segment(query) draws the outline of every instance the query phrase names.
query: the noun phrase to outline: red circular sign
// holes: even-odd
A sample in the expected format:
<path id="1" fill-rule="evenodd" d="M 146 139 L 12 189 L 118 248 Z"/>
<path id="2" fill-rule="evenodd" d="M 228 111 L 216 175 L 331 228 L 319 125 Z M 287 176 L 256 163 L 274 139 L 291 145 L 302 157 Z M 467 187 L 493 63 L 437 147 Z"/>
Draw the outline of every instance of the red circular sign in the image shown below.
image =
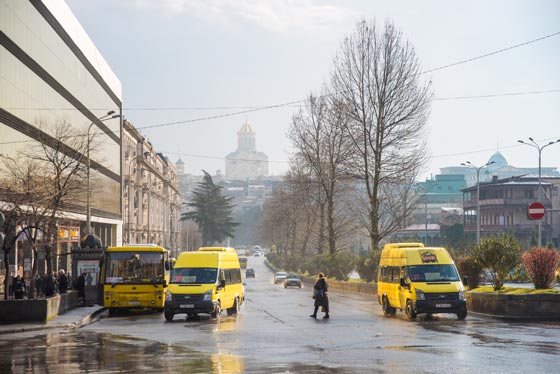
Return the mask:
<path id="1" fill-rule="evenodd" d="M 528 214 L 529 218 L 533 220 L 537 220 L 542 219 L 545 215 L 546 211 L 544 206 L 542 203 L 538 202 L 532 202 L 528 207 Z"/>

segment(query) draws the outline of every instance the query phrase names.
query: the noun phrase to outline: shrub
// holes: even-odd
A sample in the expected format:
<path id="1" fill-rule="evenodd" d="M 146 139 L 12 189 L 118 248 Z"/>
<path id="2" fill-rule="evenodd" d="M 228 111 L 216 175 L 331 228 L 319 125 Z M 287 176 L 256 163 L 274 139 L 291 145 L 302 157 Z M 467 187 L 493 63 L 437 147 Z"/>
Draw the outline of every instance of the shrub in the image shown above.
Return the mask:
<path id="1" fill-rule="evenodd" d="M 493 274 L 493 286 L 495 290 L 499 290 L 503 284 L 510 271 L 516 267 L 520 262 L 521 245 L 511 234 L 504 234 L 496 236 L 482 239 L 480 244 L 474 247 L 473 254 L 475 260 L 485 267 L 490 269 Z"/>
<path id="2" fill-rule="evenodd" d="M 471 256 L 466 256 L 461 258 L 457 262 L 457 266 L 459 273 L 462 277 L 466 276 L 468 278 L 467 280 L 469 289 L 471 290 L 479 286 L 480 278 L 480 274 L 484 267 Z"/>
<path id="3" fill-rule="evenodd" d="M 357 259 L 356 266 L 356 270 L 360 276 L 360 278 L 367 282 L 371 282 L 377 279 L 377 274 L 381 251 L 379 250 L 369 252 L 371 253 L 366 257 L 361 257 Z"/>
<path id="4" fill-rule="evenodd" d="M 555 276 L 555 272 L 558 266 L 559 259 L 559 255 L 557 251 L 553 249 L 548 249 L 540 247 L 533 247 L 531 250 L 523 254 L 523 263 L 529 275 L 533 282 L 536 289 L 545 289 L 550 288 Z"/>

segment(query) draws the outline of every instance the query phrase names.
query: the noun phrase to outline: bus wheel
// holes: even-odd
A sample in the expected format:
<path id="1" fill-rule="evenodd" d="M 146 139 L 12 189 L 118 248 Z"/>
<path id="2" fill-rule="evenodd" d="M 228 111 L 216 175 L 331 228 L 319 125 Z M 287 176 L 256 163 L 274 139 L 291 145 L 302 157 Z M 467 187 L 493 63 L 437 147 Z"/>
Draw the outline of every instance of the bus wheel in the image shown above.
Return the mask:
<path id="1" fill-rule="evenodd" d="M 164 313 L 165 319 L 168 321 L 172 321 L 174 316 L 174 313 L 170 311 L 165 310 Z"/>
<path id="2" fill-rule="evenodd" d="M 457 316 L 458 320 L 464 320 L 467 316 L 467 310 L 465 309 L 466 310 L 461 310 L 461 311 L 457 313 Z"/>
<path id="3" fill-rule="evenodd" d="M 410 320 L 415 320 L 417 315 L 417 314 L 414 310 L 411 300 L 407 300 L 406 307 L 406 314 Z"/>
<path id="4" fill-rule="evenodd" d="M 227 309 L 227 314 L 231 316 L 237 314 L 239 311 L 239 304 L 237 296 L 234 302 L 234 305 L 230 308 Z"/>
<path id="5" fill-rule="evenodd" d="M 217 302 L 213 312 L 211 314 L 212 318 L 219 318 L 221 314 L 221 309 L 220 302 Z"/>
<path id="6" fill-rule="evenodd" d="M 385 316 L 391 316 L 395 315 L 396 311 L 396 309 L 390 306 L 390 305 L 386 296 L 383 296 L 382 302 L 382 306 L 383 312 Z"/>

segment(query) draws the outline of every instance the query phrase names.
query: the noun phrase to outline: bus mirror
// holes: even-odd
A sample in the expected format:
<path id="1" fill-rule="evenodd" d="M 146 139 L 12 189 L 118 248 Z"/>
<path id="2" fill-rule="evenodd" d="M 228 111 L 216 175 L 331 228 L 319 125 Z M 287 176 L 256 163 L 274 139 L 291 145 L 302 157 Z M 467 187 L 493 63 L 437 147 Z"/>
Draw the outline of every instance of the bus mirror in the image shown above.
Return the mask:
<path id="1" fill-rule="evenodd" d="M 221 288 L 225 288 L 226 284 L 225 280 L 223 279 L 221 280 L 220 281 L 219 287 Z"/>
<path id="2" fill-rule="evenodd" d="M 169 271 L 170 269 L 171 271 L 171 266 L 169 262 L 170 261 L 165 261 L 165 270 Z"/>
<path id="3" fill-rule="evenodd" d="M 167 286 L 168 286 L 166 280 L 164 279 L 163 278 L 162 285 L 165 289 Z"/>
<path id="4" fill-rule="evenodd" d="M 400 278 L 400 283 L 401 287 L 408 288 L 409 286 L 406 281 L 405 278 Z"/>

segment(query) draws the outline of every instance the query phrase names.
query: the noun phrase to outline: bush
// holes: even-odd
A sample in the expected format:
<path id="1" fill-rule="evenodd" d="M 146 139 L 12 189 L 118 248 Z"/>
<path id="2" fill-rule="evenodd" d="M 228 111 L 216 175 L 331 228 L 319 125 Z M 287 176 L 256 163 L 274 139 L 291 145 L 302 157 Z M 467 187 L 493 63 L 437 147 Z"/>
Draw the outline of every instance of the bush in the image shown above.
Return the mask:
<path id="1" fill-rule="evenodd" d="M 327 255 L 326 260 L 326 265 L 325 274 L 331 277 L 336 277 L 336 279 L 346 281 L 348 280 L 348 274 L 353 271 L 356 267 L 356 256 L 352 253 L 344 251 L 338 251 L 331 255 Z"/>
<path id="2" fill-rule="evenodd" d="M 461 258 L 457 262 L 457 266 L 459 273 L 463 278 L 465 276 L 469 279 L 467 280 L 469 289 L 471 290 L 479 286 L 480 278 L 480 274 L 484 267 L 471 256 L 466 256 Z"/>
<path id="3" fill-rule="evenodd" d="M 523 263 L 529 275 L 533 282 L 536 289 L 545 289 L 549 288 L 554 280 L 556 270 L 558 266 L 559 259 L 559 255 L 557 251 L 553 249 L 548 249 L 540 247 L 533 247 L 531 250 L 523 254 Z"/>
<path id="4" fill-rule="evenodd" d="M 521 245 L 511 234 L 504 234 L 496 236 L 482 239 L 480 244 L 474 247 L 473 252 L 473 258 L 483 266 L 490 269 L 493 274 L 493 286 L 495 290 L 499 290 L 503 284 L 511 270 L 515 268 L 520 262 Z"/>
<path id="5" fill-rule="evenodd" d="M 377 279 L 377 274 L 381 251 L 377 250 L 378 251 L 371 251 L 368 257 L 361 257 L 357 259 L 356 266 L 356 270 L 359 274 L 361 279 L 365 280 L 367 282 L 371 282 Z"/>

